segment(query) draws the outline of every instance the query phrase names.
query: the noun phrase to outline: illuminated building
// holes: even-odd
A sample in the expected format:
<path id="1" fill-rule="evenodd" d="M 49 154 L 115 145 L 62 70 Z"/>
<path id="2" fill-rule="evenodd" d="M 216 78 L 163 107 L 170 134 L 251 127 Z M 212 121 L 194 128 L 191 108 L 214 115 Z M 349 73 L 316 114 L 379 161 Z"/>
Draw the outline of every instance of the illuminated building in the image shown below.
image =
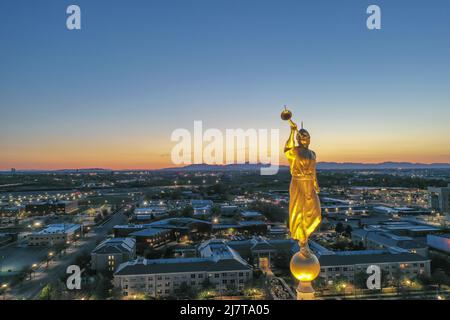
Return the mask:
<path id="1" fill-rule="evenodd" d="M 440 188 L 430 187 L 428 188 L 430 200 L 430 206 L 432 209 L 437 211 L 441 213 L 449 213 L 450 211 L 450 184 L 449 186 Z"/>
<path id="2" fill-rule="evenodd" d="M 135 239 L 131 238 L 112 238 L 104 241 L 99 244 L 91 253 L 91 269 L 96 270 L 106 270 L 113 271 L 122 263 L 130 260 L 135 258 L 136 254 L 136 243 Z"/>

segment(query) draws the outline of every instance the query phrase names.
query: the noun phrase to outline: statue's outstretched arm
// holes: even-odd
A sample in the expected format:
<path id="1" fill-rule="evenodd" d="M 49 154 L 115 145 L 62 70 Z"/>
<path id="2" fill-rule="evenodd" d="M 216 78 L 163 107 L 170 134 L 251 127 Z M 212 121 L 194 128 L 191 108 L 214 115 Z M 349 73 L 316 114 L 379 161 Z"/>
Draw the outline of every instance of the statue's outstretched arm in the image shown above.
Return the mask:
<path id="1" fill-rule="evenodd" d="M 286 153 L 295 148 L 295 138 L 297 131 L 297 129 L 296 124 L 295 126 L 291 126 L 291 132 L 289 137 L 285 145 L 285 147 L 284 152 Z"/>

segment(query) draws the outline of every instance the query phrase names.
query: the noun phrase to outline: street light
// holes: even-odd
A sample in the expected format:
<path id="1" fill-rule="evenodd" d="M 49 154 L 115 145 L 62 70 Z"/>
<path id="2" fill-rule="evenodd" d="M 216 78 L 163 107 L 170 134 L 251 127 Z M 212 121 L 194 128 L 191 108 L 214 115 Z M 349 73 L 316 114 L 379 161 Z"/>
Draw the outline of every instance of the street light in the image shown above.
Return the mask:
<path id="1" fill-rule="evenodd" d="M 3 298 L 3 300 L 6 300 L 5 294 L 6 292 L 7 287 L 8 289 L 8 284 L 5 283 L 1 285 L 2 292 Z"/>

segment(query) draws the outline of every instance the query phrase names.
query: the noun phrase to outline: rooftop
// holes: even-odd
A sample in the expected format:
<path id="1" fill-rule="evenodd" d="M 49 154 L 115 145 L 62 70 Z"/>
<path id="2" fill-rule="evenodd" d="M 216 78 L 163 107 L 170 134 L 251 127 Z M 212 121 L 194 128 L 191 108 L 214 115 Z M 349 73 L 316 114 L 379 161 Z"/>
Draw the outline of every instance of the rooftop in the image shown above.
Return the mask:
<path id="1" fill-rule="evenodd" d="M 134 275 L 153 274 L 176 273 L 199 272 L 243 271 L 251 270 L 251 268 L 248 264 L 244 264 L 235 259 L 223 259 L 215 260 L 212 258 L 183 258 L 161 259 L 142 259 L 138 259 L 121 264 L 115 274 L 116 275 Z"/>
<path id="2" fill-rule="evenodd" d="M 157 228 L 147 228 L 147 229 L 136 231 L 131 233 L 130 236 L 143 237 L 148 237 L 158 235 L 163 233 L 170 232 L 170 230 Z"/>
<path id="3" fill-rule="evenodd" d="M 244 211 L 240 213 L 242 216 L 247 218 L 254 217 L 261 217 L 262 215 L 261 213 L 254 211 Z"/>
<path id="4" fill-rule="evenodd" d="M 133 251 L 136 243 L 134 239 L 132 238 L 111 238 L 105 240 L 98 245 L 92 252 L 92 253 L 101 254 L 124 253 L 128 253 Z"/>
<path id="5" fill-rule="evenodd" d="M 80 228 L 81 228 L 81 224 L 51 224 L 46 227 L 46 228 L 36 233 L 39 234 L 52 234 L 65 233 L 69 233 L 74 232 Z"/>

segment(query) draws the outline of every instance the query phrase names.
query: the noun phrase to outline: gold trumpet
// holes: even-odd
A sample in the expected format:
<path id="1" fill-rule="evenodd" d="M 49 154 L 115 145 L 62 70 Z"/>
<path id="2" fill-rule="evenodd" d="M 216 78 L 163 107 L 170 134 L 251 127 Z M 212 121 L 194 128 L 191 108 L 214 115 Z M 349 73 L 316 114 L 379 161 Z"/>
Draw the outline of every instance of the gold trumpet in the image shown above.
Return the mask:
<path id="1" fill-rule="evenodd" d="M 292 112 L 286 108 L 286 104 L 284 107 L 284 109 L 281 114 L 281 119 L 285 121 L 288 121 L 291 127 L 293 127 L 297 128 L 297 125 L 291 120 L 292 116 Z"/>

